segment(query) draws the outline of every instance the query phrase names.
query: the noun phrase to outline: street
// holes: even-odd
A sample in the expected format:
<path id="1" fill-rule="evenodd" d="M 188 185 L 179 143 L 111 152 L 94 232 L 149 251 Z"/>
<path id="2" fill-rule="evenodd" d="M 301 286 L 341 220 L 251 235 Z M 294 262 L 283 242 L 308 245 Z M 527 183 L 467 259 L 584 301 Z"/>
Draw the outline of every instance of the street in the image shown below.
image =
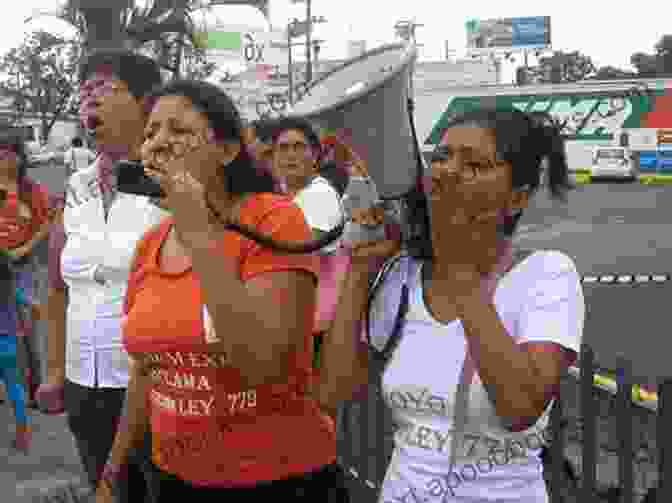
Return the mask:
<path id="1" fill-rule="evenodd" d="M 568 196 L 568 205 L 553 204 L 541 192 L 534 205 L 538 211 L 528 211 L 522 220 L 518 243 L 521 247 L 532 248 L 558 249 L 568 253 L 575 261 L 580 274 L 585 277 L 604 275 L 672 274 L 672 234 L 670 230 L 670 216 L 672 212 L 672 187 L 658 186 L 646 186 L 634 184 L 596 184 L 580 186 Z M 643 383 L 669 373 L 668 352 L 671 348 L 666 345 L 664 334 L 668 324 L 667 311 L 672 290 L 672 282 L 667 281 L 658 283 L 593 284 L 584 282 L 584 292 L 587 309 L 584 340 L 594 348 L 600 366 L 615 368 L 616 354 L 622 353 L 632 360 L 634 373 Z"/>
<path id="2" fill-rule="evenodd" d="M 672 188 L 634 184 L 597 184 L 581 186 L 569 194 L 567 205 L 551 202 L 543 191 L 539 193 L 522 220 L 517 242 L 521 247 L 563 250 L 573 257 L 582 276 L 607 275 L 665 274 L 672 272 L 669 260 L 672 250 L 672 235 L 669 231 L 669 217 L 672 213 Z M 668 301 L 672 293 L 672 282 L 614 284 L 584 283 L 587 312 L 584 340 L 594 347 L 600 366 L 614 368 L 616 355 L 621 352 L 632 360 L 633 370 L 639 382 L 644 383 L 661 376 L 669 369 L 668 356 L 670 350 L 664 341 L 664 331 L 669 324 L 667 316 Z M 5 417 L 6 435 L 0 436 L 0 487 L 17 487 L 17 498 L 1 500 L 7 503 L 19 503 L 76 500 L 40 499 L 41 490 L 64 493 L 69 481 L 81 477 L 72 441 L 65 427 L 65 418 L 34 415 L 35 433 L 33 451 L 28 457 L 10 452 L 13 423 L 8 403 L 0 405 L 0 413 Z M 62 190 L 64 178 L 63 167 L 33 169 L 30 175 L 47 185 L 53 191 Z M 383 476 L 384 471 L 373 457 L 375 451 L 363 448 L 357 460 L 348 464 L 361 472 L 375 473 L 376 480 Z M 361 480 L 354 503 L 374 501 L 374 491 L 365 487 Z M 369 415 L 367 421 L 370 432 L 380 427 L 374 415 Z"/>

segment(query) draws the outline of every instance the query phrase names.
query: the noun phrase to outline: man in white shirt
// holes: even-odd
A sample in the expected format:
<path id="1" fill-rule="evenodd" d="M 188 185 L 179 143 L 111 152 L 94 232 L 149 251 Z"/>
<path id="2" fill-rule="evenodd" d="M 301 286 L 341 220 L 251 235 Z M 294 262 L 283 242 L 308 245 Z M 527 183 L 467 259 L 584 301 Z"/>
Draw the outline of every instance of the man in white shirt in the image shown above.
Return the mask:
<path id="1" fill-rule="evenodd" d="M 339 193 L 324 177 L 320 176 L 321 144 L 319 138 L 308 121 L 296 118 L 282 118 L 273 125 L 273 170 L 275 175 L 284 180 L 288 192 L 303 212 L 307 222 L 317 239 L 336 227 L 341 221 L 343 213 Z"/>
<path id="2" fill-rule="evenodd" d="M 96 155 L 90 150 L 84 147 L 82 139 L 78 137 L 72 138 L 71 147 L 64 154 L 64 163 L 65 161 L 68 176 L 69 176 L 78 171 L 87 167 L 94 162 Z"/>
<path id="3" fill-rule="evenodd" d="M 322 147 L 319 137 L 308 121 L 296 118 L 282 118 L 273 122 L 271 134 L 272 154 L 272 167 L 274 175 L 282 180 L 288 192 L 303 212 L 307 223 L 313 231 L 314 238 L 318 239 L 338 226 L 344 216 L 341 200 L 342 194 L 324 177 L 320 175 Z M 339 287 L 339 277 L 342 277 L 341 270 L 334 254 L 338 246 L 338 241 L 320 250 L 320 283 L 318 289 L 318 302 L 315 319 L 315 342 L 314 363 L 316 367 L 319 363 L 319 348 L 322 342 L 323 334 L 327 329 Z"/>
<path id="4" fill-rule="evenodd" d="M 88 479 L 94 490 L 98 485 L 118 427 L 122 412 L 129 375 L 129 359 L 122 346 L 121 325 L 126 284 L 136 244 L 145 232 L 166 215 L 147 198 L 117 192 L 112 166 L 117 159 L 139 159 L 147 110 L 143 97 L 151 88 L 162 82 L 158 64 L 148 58 L 125 51 L 95 51 L 82 65 L 80 90 L 82 106 L 79 113 L 96 140 L 100 153 L 94 164 L 74 173 L 68 183 L 62 226 L 53 230 L 51 237 L 49 297 L 47 306 L 49 330 L 47 383 L 37 395 L 42 409 L 54 413 L 65 410 Z M 122 502 L 145 501 L 142 472 L 130 463 L 124 477 L 119 478 L 119 497 Z"/>

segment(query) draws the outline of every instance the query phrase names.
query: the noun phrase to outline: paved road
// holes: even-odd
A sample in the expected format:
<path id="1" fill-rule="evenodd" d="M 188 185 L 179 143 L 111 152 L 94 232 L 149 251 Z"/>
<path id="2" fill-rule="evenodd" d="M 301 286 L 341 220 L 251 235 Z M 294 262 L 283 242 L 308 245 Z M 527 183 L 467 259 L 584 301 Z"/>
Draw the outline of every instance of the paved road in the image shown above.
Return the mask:
<path id="1" fill-rule="evenodd" d="M 605 274 L 667 273 L 672 271 L 669 258 L 672 253 L 672 234 L 668 230 L 672 206 L 672 187 L 647 187 L 636 185 L 611 184 L 583 186 L 571 193 L 567 205 L 556 204 L 540 193 L 521 223 L 520 246 L 561 249 L 573 256 L 582 275 Z M 672 281 L 658 284 L 638 285 L 584 285 L 588 311 L 585 338 L 596 349 L 598 361 L 604 366 L 613 367 L 616 352 L 622 351 L 632 358 L 636 374 L 643 378 L 665 374 L 670 346 L 664 333 L 669 325 L 667 314 Z M 9 448 L 13 422 L 8 406 L 0 404 L 0 420 L 9 426 L 0 432 L 0 489 L 3 503 L 19 503 L 74 500 L 39 497 L 40 490 L 54 491 L 64 497 L 68 481 L 82 477 L 72 441 L 66 430 L 63 417 L 34 416 L 35 440 L 33 453 L 27 457 L 13 453 Z M 62 167 L 35 169 L 31 175 L 48 185 L 51 190 L 62 190 L 65 175 Z M 360 470 L 382 475 L 380 467 L 371 459 L 375 450 L 360 450 Z M 374 502 L 374 492 L 357 482 L 354 503 Z M 371 431 L 376 430 L 378 421 L 372 413 L 367 421 Z"/>
<path id="2" fill-rule="evenodd" d="M 522 246 L 563 250 L 573 257 L 581 274 L 585 276 L 610 274 L 625 275 L 672 273 L 672 220 L 672 187 L 656 187 L 633 184 L 601 184 L 582 186 L 569 196 L 568 203 L 564 208 L 551 204 L 546 197 L 541 197 L 534 203 L 539 213 L 531 212 L 524 217 L 518 242 Z M 600 365 L 615 369 L 617 353 L 622 353 L 632 360 L 634 373 L 643 381 L 672 374 L 667 357 L 672 347 L 672 339 L 667 337 L 668 311 L 672 297 L 672 281 L 659 283 L 603 285 L 584 284 L 587 312 L 584 340 L 594 347 Z"/>

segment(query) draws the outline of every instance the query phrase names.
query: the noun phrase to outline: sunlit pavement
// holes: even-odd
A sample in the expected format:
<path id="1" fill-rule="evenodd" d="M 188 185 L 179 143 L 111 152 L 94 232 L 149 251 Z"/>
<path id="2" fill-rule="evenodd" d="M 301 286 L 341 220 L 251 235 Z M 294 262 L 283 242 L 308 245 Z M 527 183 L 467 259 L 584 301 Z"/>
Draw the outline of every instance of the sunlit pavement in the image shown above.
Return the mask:
<path id="1" fill-rule="evenodd" d="M 53 416 L 42 415 L 36 411 L 31 411 L 31 420 L 33 431 L 32 447 L 28 455 L 18 452 L 11 447 L 14 429 L 14 416 L 7 401 L 0 406 L 0 424 L 6 424 L 0 435 L 0 486 L 2 493 L 0 500 L 4 503 L 82 503 L 87 502 L 87 490 L 83 484 L 83 473 L 76 452 L 74 442 L 67 428 L 65 415 Z"/>

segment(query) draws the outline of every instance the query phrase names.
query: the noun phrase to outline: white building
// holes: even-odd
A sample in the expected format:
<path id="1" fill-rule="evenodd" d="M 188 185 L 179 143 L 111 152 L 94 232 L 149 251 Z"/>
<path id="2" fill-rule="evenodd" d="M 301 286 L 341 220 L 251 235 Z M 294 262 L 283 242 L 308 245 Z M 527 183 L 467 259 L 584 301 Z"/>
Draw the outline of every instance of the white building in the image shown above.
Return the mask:
<path id="1" fill-rule="evenodd" d="M 498 80 L 498 73 L 494 64 L 474 60 L 459 60 L 455 61 L 417 62 L 414 74 L 413 90 L 416 101 L 417 126 L 419 135 L 429 132 L 434 121 L 434 112 L 442 113 L 446 106 L 445 97 L 447 92 L 455 87 L 490 85 L 496 84 Z M 273 102 L 278 109 L 274 112 L 281 112 L 281 106 L 288 91 L 288 64 L 275 66 L 273 77 L 263 83 L 255 81 L 253 73 L 235 76 L 228 82 L 219 83 L 237 102 L 244 116 L 252 121 L 265 111 L 271 111 Z M 314 75 L 318 76 L 343 64 L 347 60 L 319 60 L 313 64 Z M 305 62 L 293 64 L 293 74 L 294 86 L 300 85 L 305 79 Z"/>

